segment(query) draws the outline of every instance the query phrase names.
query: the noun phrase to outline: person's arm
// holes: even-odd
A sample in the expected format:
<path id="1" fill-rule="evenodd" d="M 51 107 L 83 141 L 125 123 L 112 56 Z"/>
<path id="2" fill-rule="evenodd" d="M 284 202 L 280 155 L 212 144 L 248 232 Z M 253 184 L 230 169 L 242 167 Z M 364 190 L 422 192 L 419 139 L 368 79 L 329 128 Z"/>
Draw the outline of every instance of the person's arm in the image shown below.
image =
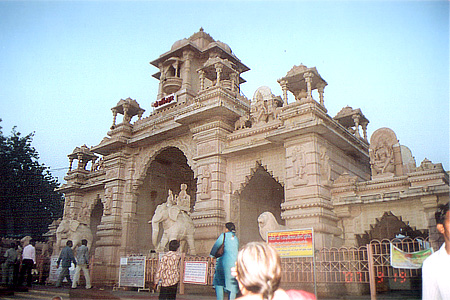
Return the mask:
<path id="1" fill-rule="evenodd" d="M 36 252 L 35 247 L 32 247 L 31 252 L 31 256 L 34 264 L 36 264 Z"/>

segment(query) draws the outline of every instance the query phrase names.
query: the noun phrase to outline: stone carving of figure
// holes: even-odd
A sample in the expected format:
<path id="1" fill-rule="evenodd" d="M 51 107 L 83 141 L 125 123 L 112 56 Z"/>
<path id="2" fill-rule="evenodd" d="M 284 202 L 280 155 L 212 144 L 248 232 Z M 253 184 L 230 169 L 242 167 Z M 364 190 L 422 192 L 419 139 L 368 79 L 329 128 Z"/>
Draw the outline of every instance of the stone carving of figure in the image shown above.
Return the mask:
<path id="1" fill-rule="evenodd" d="M 92 167 L 92 171 L 98 171 L 103 169 L 103 158 L 98 159 L 95 163 L 94 163 Z"/>
<path id="2" fill-rule="evenodd" d="M 394 173 L 394 160 L 393 147 L 388 144 L 386 140 L 384 140 L 375 147 L 374 151 L 370 151 L 370 158 L 373 169 L 376 175 L 390 173 Z"/>
<path id="3" fill-rule="evenodd" d="M 274 98 L 272 98 L 271 102 L 268 108 L 268 116 L 269 120 L 274 120 L 278 119 L 278 116 L 281 110 L 281 108 L 278 103 L 282 103 L 282 100 L 278 97 Z"/>
<path id="4" fill-rule="evenodd" d="M 82 205 L 77 218 L 80 223 L 89 225 L 90 223 L 90 215 L 91 211 L 90 210 L 90 205 L 87 203 L 89 202 L 84 201 L 82 204 Z"/>
<path id="5" fill-rule="evenodd" d="M 266 108 L 262 94 L 259 91 L 258 93 L 255 98 L 256 98 L 255 108 L 254 117 L 256 123 L 265 122 L 267 117 L 267 108 Z"/>
<path id="6" fill-rule="evenodd" d="M 323 181 L 328 182 L 331 180 L 331 167 L 329 161 L 329 157 L 327 154 L 326 148 L 322 147 L 320 151 L 319 163 L 320 169 L 320 176 Z"/>
<path id="7" fill-rule="evenodd" d="M 112 192 L 111 188 L 106 188 L 105 193 L 105 195 L 103 203 L 104 207 L 104 215 L 109 215 L 111 214 L 112 202 Z"/>
<path id="8" fill-rule="evenodd" d="M 176 205 L 176 203 L 173 193 L 171 189 L 168 190 L 168 195 L 166 204 L 169 208 L 170 207 L 174 205 Z"/>
<path id="9" fill-rule="evenodd" d="M 187 185 L 185 184 L 181 184 L 180 189 L 181 189 L 179 194 L 176 199 L 177 205 L 181 210 L 186 212 L 189 213 L 190 211 L 190 196 L 191 195 L 187 194 Z"/>
<path id="10" fill-rule="evenodd" d="M 209 198 L 210 196 L 210 178 L 211 176 L 210 171 L 208 166 L 206 166 L 203 168 L 201 180 L 202 198 Z"/>
<path id="11" fill-rule="evenodd" d="M 241 116 L 235 123 L 235 130 L 243 129 L 247 127 L 246 123 L 249 119 L 249 117 L 244 115 L 245 116 Z"/>
<path id="12" fill-rule="evenodd" d="M 294 185 L 303 185 L 308 183 L 308 182 L 305 175 L 306 173 L 306 159 L 305 157 L 306 155 L 304 150 L 303 147 L 295 147 L 295 148 L 292 154 L 292 161 L 293 165 L 294 177 L 293 181 Z"/>

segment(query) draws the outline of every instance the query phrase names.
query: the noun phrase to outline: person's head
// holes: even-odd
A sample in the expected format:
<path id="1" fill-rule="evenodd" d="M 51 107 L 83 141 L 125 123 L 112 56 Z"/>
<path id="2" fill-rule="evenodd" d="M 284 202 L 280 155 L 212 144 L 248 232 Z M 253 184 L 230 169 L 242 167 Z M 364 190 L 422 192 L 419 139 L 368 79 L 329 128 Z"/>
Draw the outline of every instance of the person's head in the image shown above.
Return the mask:
<path id="1" fill-rule="evenodd" d="M 51 299 L 54 300 L 63 300 L 62 297 L 58 296 L 55 296 Z"/>
<path id="2" fill-rule="evenodd" d="M 236 231 L 236 229 L 234 224 L 235 223 L 229 222 L 225 224 L 226 229 L 230 232 L 231 232 L 235 233 Z"/>
<path id="3" fill-rule="evenodd" d="M 29 245 L 30 244 L 33 246 L 35 246 L 36 242 L 36 240 L 34 239 L 32 239 L 29 241 Z"/>
<path id="4" fill-rule="evenodd" d="M 179 241 L 175 240 L 171 240 L 169 243 L 169 251 L 177 251 L 177 249 L 178 249 L 180 245 Z"/>
<path id="5" fill-rule="evenodd" d="M 249 293 L 261 295 L 264 300 L 271 300 L 275 292 L 279 287 L 281 279 L 281 260 L 275 248 L 265 243 L 259 242 L 251 242 L 246 245 L 239 251 L 236 266 L 237 279 L 241 291 L 244 295 Z"/>
<path id="6" fill-rule="evenodd" d="M 71 240 L 67 240 L 66 245 L 67 246 L 72 247 L 73 246 L 73 242 Z"/>
<path id="7" fill-rule="evenodd" d="M 88 245 L 88 241 L 86 239 L 82 239 L 81 242 L 82 245 L 87 246 Z"/>
<path id="8" fill-rule="evenodd" d="M 438 206 L 438 209 L 435 214 L 436 223 L 436 227 L 439 232 L 444 235 L 444 239 L 446 243 L 450 242 L 450 216 L 449 207 L 450 203 L 446 203 L 448 204 L 442 204 Z"/>
<path id="9" fill-rule="evenodd" d="M 16 247 L 16 245 L 13 241 L 10 245 L 10 249 L 11 248 L 15 249 Z"/>

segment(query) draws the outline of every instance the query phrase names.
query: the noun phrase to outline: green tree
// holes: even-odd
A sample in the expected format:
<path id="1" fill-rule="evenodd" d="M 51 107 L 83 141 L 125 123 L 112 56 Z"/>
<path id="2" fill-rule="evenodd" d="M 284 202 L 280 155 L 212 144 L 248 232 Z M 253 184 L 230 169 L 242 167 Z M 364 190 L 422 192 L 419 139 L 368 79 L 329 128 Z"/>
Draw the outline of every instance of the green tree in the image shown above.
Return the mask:
<path id="1" fill-rule="evenodd" d="M 61 193 L 55 191 L 59 184 L 57 179 L 52 176 L 48 167 L 39 163 L 39 155 L 35 148 L 31 146 L 34 134 L 34 132 L 22 137 L 21 133 L 16 131 L 16 127 L 13 128 L 10 136 L 5 137 L 0 126 L 0 236 L 7 237 L 21 237 L 28 235 L 38 238 L 48 231 L 48 225 L 54 220 L 62 216 L 63 210 L 63 197 Z"/>

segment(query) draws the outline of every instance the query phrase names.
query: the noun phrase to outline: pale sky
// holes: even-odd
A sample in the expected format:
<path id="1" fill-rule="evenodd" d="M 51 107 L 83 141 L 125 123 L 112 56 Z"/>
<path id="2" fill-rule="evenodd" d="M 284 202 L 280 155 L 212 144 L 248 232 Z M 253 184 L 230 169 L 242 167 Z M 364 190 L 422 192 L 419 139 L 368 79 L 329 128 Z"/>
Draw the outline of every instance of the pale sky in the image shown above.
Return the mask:
<path id="1" fill-rule="evenodd" d="M 40 162 L 50 166 L 53 174 L 62 183 L 69 164 L 67 156 L 76 147 L 85 144 L 89 147 L 100 143 L 112 124 L 111 110 L 122 97 L 136 99 L 148 117 L 157 95 L 158 81 L 150 76 L 159 71 L 148 63 L 169 49 L 175 41 L 189 37 L 201 27 L 216 40 L 227 43 L 239 59 L 251 69 L 241 75 L 247 82 L 241 86 L 243 93 L 250 98 L 259 86 L 269 86 L 275 95 L 283 94 L 276 80 L 282 77 L 295 65 L 303 64 L 309 67 L 315 67 L 328 84 L 325 90 L 325 105 L 332 118 L 345 106 L 360 108 L 369 121 L 369 137 L 377 128 L 388 127 L 394 130 L 401 144 L 410 148 L 418 166 L 425 157 L 436 163 L 443 163 L 445 170 L 449 170 L 449 1 L 187 1 L 0 1 L 0 117 L 4 135 L 8 135 L 15 124 L 23 135 L 35 131 L 34 145 L 40 155 Z"/>

